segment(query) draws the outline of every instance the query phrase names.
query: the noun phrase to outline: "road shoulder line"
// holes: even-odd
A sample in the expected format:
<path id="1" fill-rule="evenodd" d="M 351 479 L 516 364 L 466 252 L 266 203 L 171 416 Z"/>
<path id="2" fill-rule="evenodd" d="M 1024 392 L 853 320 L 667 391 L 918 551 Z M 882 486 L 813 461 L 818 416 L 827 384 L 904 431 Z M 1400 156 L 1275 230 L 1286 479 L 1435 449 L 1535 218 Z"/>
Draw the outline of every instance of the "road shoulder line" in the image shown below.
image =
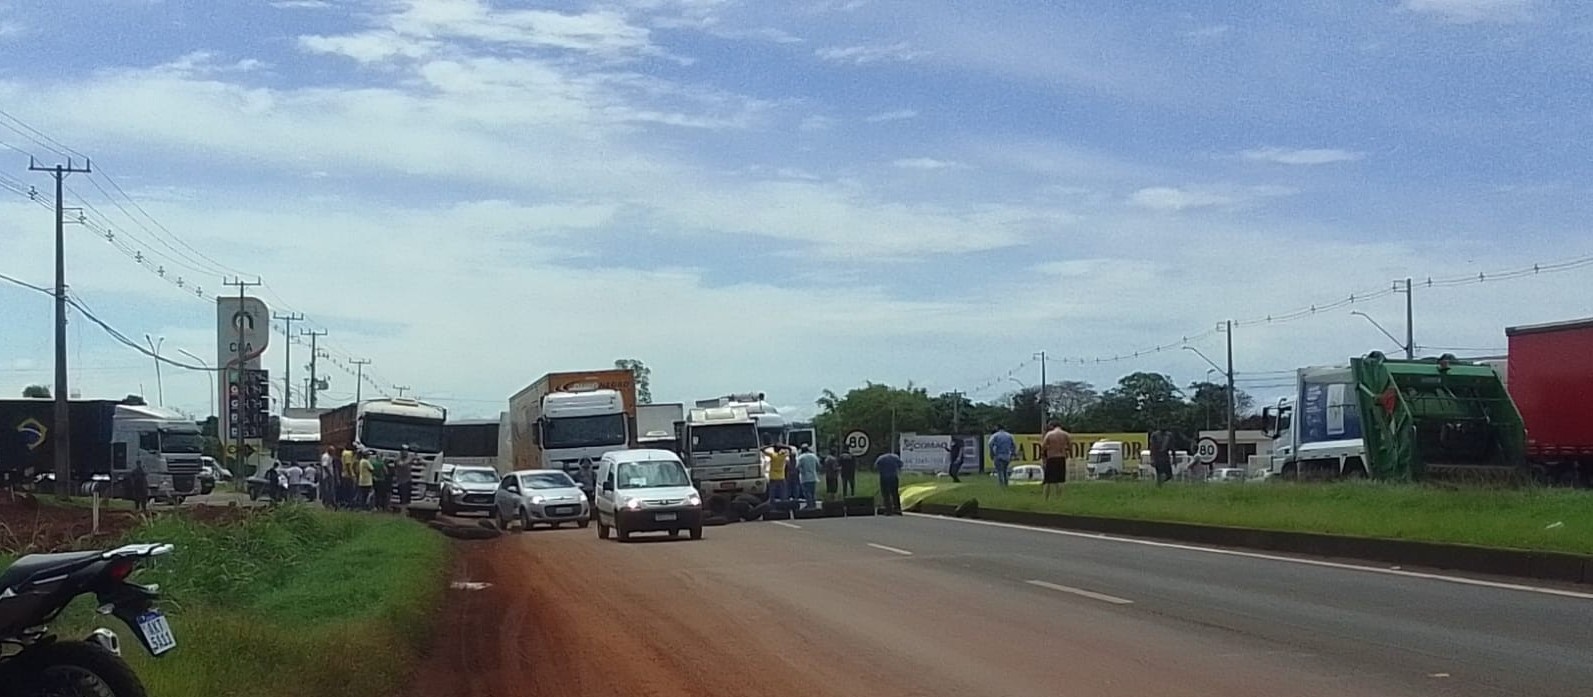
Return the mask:
<path id="1" fill-rule="evenodd" d="M 866 546 L 904 556 L 912 556 L 914 552 L 898 548 L 870 542 Z"/>
<path id="2" fill-rule="evenodd" d="M 1113 604 L 1122 605 L 1134 604 L 1134 601 L 1118 597 L 1077 588 L 1048 582 L 1040 580 L 1027 580 L 1026 584 L 1092 599 Z"/>

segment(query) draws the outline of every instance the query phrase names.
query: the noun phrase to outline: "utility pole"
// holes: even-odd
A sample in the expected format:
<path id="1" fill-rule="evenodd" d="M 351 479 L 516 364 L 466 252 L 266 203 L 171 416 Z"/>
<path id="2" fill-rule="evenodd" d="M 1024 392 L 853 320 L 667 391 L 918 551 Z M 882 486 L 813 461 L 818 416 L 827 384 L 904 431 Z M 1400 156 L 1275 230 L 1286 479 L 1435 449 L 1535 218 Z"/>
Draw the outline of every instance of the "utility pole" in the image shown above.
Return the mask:
<path id="1" fill-rule="evenodd" d="M 357 370 L 356 388 L 355 403 L 361 402 L 363 377 L 363 367 L 373 362 L 368 359 L 351 359 L 350 363 L 356 366 Z"/>
<path id="2" fill-rule="evenodd" d="M 308 390 L 307 406 L 312 409 L 316 408 L 318 392 L 317 385 L 317 363 L 319 356 L 317 345 L 318 337 L 327 335 L 327 330 L 301 330 L 301 336 L 309 336 L 311 343 L 310 382 Z"/>
<path id="3" fill-rule="evenodd" d="M 163 345 L 165 337 L 161 336 L 158 341 L 148 333 L 144 334 L 154 359 L 155 371 L 157 381 L 158 403 L 164 408 L 163 380 L 161 370 L 161 366 L 160 349 Z"/>
<path id="4" fill-rule="evenodd" d="M 55 362 L 54 408 L 53 412 L 54 467 L 57 495 L 63 498 L 69 497 L 72 491 L 71 476 L 70 429 L 67 372 L 67 333 L 64 237 L 65 213 L 63 204 L 65 176 L 75 173 L 91 173 L 91 161 L 86 160 L 81 168 L 75 166 L 69 157 L 65 165 L 41 166 L 30 155 L 29 170 L 49 173 L 55 181 Z"/>
<path id="5" fill-rule="evenodd" d="M 412 387 L 406 386 L 393 385 L 393 389 L 399 393 L 398 397 L 403 398 L 405 392 L 409 391 Z"/>
<path id="6" fill-rule="evenodd" d="M 1226 372 L 1228 405 L 1227 432 L 1228 468 L 1236 467 L 1237 450 L 1235 414 L 1236 408 L 1235 375 L 1233 357 L 1233 320 L 1227 320 L 1224 331 L 1227 339 L 1227 368 Z"/>
<path id="7" fill-rule="evenodd" d="M 291 387 L 293 383 L 291 379 L 291 346 L 293 342 L 292 323 L 305 320 L 301 313 L 278 314 L 274 313 L 271 318 L 284 322 L 283 332 L 285 337 L 284 376 L 283 414 L 285 415 L 287 408 L 291 407 Z"/>
<path id="8" fill-rule="evenodd" d="M 1048 409 L 1049 405 L 1048 396 L 1047 369 L 1047 355 L 1044 350 L 1033 355 L 1040 361 L 1041 375 L 1038 396 L 1040 411 L 1040 421 L 1039 430 L 1043 435 L 1046 431 L 1046 423 L 1049 416 Z"/>
<path id="9" fill-rule="evenodd" d="M 1408 360 L 1414 360 L 1413 315 L 1413 279 L 1405 278 L 1406 312 L 1406 354 Z"/>
<path id="10" fill-rule="evenodd" d="M 954 400 L 953 405 L 953 435 L 955 438 L 960 431 L 960 406 L 963 399 L 963 394 L 959 391 L 953 391 L 951 394 Z"/>
<path id="11" fill-rule="evenodd" d="M 246 358 L 244 324 L 240 321 L 235 321 L 237 332 L 235 367 L 232 373 L 232 382 L 237 385 L 240 399 L 240 407 L 238 415 L 241 421 L 245 415 L 244 408 L 246 406 L 244 374 Z M 243 476 L 242 464 L 245 453 L 244 431 L 241 423 L 232 425 L 229 413 L 229 427 L 236 426 L 238 435 L 233 441 L 236 448 L 235 462 L 239 476 Z M 246 288 L 264 285 L 258 276 L 253 282 L 247 282 L 240 278 L 224 281 L 224 285 L 234 286 L 238 289 L 239 311 L 243 309 Z M 226 403 L 230 410 L 230 398 Z"/>

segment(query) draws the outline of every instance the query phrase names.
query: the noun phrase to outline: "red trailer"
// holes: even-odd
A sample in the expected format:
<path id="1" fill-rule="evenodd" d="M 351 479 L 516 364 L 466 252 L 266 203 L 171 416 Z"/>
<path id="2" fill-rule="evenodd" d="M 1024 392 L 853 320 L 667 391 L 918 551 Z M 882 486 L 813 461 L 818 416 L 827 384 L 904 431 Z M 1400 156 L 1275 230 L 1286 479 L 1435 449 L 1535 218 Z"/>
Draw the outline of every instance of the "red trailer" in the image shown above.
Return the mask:
<path id="1" fill-rule="evenodd" d="M 1593 487 L 1593 318 L 1581 320 L 1507 328 L 1508 348 L 1507 388 L 1526 424 L 1528 460 L 1553 482 Z"/>

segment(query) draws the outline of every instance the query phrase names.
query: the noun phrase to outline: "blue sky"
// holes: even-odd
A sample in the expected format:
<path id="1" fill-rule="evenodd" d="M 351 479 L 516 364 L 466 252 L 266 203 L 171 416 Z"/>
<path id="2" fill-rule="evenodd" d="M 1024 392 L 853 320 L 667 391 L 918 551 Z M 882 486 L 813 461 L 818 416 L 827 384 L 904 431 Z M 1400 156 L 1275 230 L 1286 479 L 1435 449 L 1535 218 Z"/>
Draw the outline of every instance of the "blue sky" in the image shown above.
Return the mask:
<path id="1" fill-rule="evenodd" d="M 507 396 L 542 373 L 637 357 L 653 365 L 659 398 L 687 400 L 754 388 L 805 411 L 820 390 L 880 380 L 995 396 L 1038 375 L 1035 350 L 1086 361 L 1050 365 L 1050 376 L 1108 384 L 1129 370 L 1161 370 L 1187 383 L 1208 367 L 1189 351 L 1093 363 L 1204 332 L 1221 319 L 1260 317 L 1332 301 L 1407 276 L 1448 278 L 1589 254 L 1593 9 L 1556 0 L 1408 0 L 1131 3 L 635 0 L 605 2 L 89 0 L 70 3 L 0 2 L 0 108 L 95 161 L 98 174 L 74 177 L 68 203 L 89 208 L 90 226 L 71 229 L 72 285 L 99 315 L 131 337 L 150 333 L 203 356 L 214 355 L 214 306 L 129 259 L 131 249 L 214 293 L 224 275 L 260 274 L 273 309 L 303 311 L 338 358 L 372 358 L 375 389 L 403 383 L 468 415 L 493 414 Z M 1501 348 L 1503 326 L 1591 315 L 1587 270 L 1417 292 L 1418 345 Z M 1342 307 L 1296 322 L 1244 326 L 1235 336 L 1236 367 L 1256 393 L 1272 394 L 1270 372 L 1390 347 L 1372 327 Z M 0 390 L 48 379 L 50 305 L 45 296 L 0 286 Z M 151 361 L 74 323 L 75 376 L 86 394 L 155 393 Z M 48 283 L 50 214 L 23 196 L 0 190 L 0 273 Z M 21 152 L 58 160 L 50 144 L 6 121 L 0 182 L 47 187 Z M 208 408 L 204 376 L 166 370 L 166 402 L 196 411 Z M 1402 333 L 1401 299 L 1385 296 L 1357 306 Z M 351 396 L 353 380 L 334 367 L 330 402 Z M 1217 357 L 1221 337 L 1201 336 L 1195 345 Z M 120 251 L 92 232 L 119 230 Z"/>

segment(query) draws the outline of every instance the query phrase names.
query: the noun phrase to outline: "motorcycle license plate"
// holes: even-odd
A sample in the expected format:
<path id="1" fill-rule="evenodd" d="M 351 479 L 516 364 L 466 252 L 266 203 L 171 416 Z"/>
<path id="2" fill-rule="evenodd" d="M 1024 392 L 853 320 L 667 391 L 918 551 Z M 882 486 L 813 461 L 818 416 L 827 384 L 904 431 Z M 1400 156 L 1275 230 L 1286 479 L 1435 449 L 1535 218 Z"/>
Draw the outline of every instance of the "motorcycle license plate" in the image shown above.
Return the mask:
<path id="1" fill-rule="evenodd" d="M 151 610 L 139 616 L 135 622 L 138 631 L 152 655 L 159 656 L 177 647 L 177 642 L 166 618 L 159 610 Z"/>
<path id="2" fill-rule="evenodd" d="M 655 520 L 660 521 L 671 521 L 676 520 L 678 514 L 672 513 L 660 513 L 655 515 Z"/>

